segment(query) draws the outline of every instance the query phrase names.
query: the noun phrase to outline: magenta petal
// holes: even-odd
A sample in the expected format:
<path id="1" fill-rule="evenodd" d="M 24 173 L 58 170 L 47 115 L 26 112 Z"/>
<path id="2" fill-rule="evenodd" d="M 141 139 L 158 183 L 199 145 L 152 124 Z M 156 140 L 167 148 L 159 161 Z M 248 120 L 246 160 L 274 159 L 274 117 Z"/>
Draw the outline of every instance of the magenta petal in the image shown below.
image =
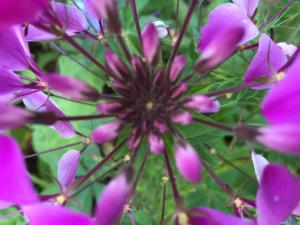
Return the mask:
<path id="1" fill-rule="evenodd" d="M 84 5 L 85 9 L 89 15 L 98 21 L 101 19 L 99 11 L 95 8 L 95 6 L 93 2 L 93 0 L 84 0 Z"/>
<path id="2" fill-rule="evenodd" d="M 96 223 L 94 224 L 101 225 L 112 225 L 117 218 L 121 215 L 123 211 L 123 207 L 125 206 L 128 196 L 130 188 L 126 178 L 125 175 L 119 175 L 119 176 L 110 182 L 103 191 L 99 200 L 98 201 L 96 210 L 95 215 L 96 219 Z"/>
<path id="3" fill-rule="evenodd" d="M 28 22 L 32 22 L 38 15 L 41 10 L 47 6 L 48 1 L 46 0 L 21 0 L 23 1 L 15 0 L 1 0 L 0 3 L 0 27 L 8 27 L 17 24 L 23 24 Z"/>
<path id="4" fill-rule="evenodd" d="M 13 93 L 23 88 L 24 86 L 24 85 L 21 80 L 20 80 L 16 74 L 8 70 L 2 69 L 0 69 L 0 95 L 6 94 Z"/>
<path id="5" fill-rule="evenodd" d="M 263 172 L 266 166 L 270 164 L 269 163 L 262 155 L 258 154 L 253 151 L 252 151 L 251 155 L 252 161 L 254 168 L 256 176 L 257 179 L 259 183 L 260 183 Z"/>
<path id="6" fill-rule="evenodd" d="M 147 25 L 142 32 L 142 44 L 144 56 L 150 64 L 151 63 L 156 63 L 158 59 L 158 55 L 160 47 L 160 38 L 159 38 L 157 30 L 154 24 L 152 23 L 151 23 Z"/>
<path id="7" fill-rule="evenodd" d="M 188 98 L 187 101 L 184 105 L 185 108 L 196 110 L 201 113 L 214 113 L 219 111 L 220 107 L 220 103 L 216 100 L 212 98 L 202 95 L 195 95 Z"/>
<path id="8" fill-rule="evenodd" d="M 245 33 L 245 30 L 243 26 L 237 25 L 238 26 L 233 26 L 223 29 L 211 38 L 207 44 L 202 49 L 202 54 L 198 60 L 196 64 L 196 68 L 195 69 L 199 72 L 207 71 L 213 68 L 221 63 L 229 57 L 237 48 L 240 41 L 243 37 Z"/>
<path id="9" fill-rule="evenodd" d="M 31 109 L 32 111 L 45 112 L 52 112 L 56 114 L 58 116 L 64 116 L 63 112 L 62 112 L 56 104 L 50 99 L 48 99 L 48 96 L 42 92 L 38 92 L 29 95 L 23 98 L 23 101 L 27 108 Z M 71 138 L 75 136 L 75 131 L 70 122 L 66 121 L 57 121 L 53 126 L 54 129 L 62 136 L 66 138 Z"/>
<path id="10" fill-rule="evenodd" d="M 190 125 L 188 124 L 192 123 L 193 119 L 191 114 L 187 112 L 181 112 L 173 114 L 171 118 L 174 123 L 178 123 L 184 125 Z"/>
<path id="11" fill-rule="evenodd" d="M 257 141 L 262 144 L 274 150 L 290 154 L 294 154 L 299 155 L 300 153 L 300 126 L 297 124 L 285 124 L 281 125 L 276 125 L 267 127 L 263 127 L 259 129 L 259 134 L 256 138 Z"/>
<path id="12" fill-rule="evenodd" d="M 241 26 L 244 30 L 244 36 L 236 43 L 239 45 L 243 44 L 249 41 L 257 36 L 259 32 L 255 25 L 247 15 L 241 8 L 234 4 L 230 3 L 226 3 L 220 5 L 212 11 L 209 15 L 208 21 L 206 25 L 201 29 L 200 34 L 200 42 L 198 46 L 199 50 L 203 52 L 216 36 L 218 36 L 225 30 L 231 27 Z"/>
<path id="13" fill-rule="evenodd" d="M 170 80 L 173 81 L 177 80 L 178 77 L 181 72 L 185 66 L 185 57 L 180 55 L 181 56 L 176 56 L 172 64 L 169 76 L 170 76 Z"/>
<path id="14" fill-rule="evenodd" d="M 30 225 L 92 225 L 94 224 L 91 217 L 87 216 L 87 215 L 76 212 L 64 207 L 47 204 L 36 204 L 34 205 L 30 205 L 24 206 L 23 205 L 22 210 L 24 213 L 25 217 L 28 221 Z"/>
<path id="15" fill-rule="evenodd" d="M 51 5 L 53 10 L 56 14 L 56 15 L 63 26 L 66 33 L 70 36 L 72 36 L 79 32 L 86 30 L 88 24 L 87 23 L 85 16 L 78 8 L 73 5 L 69 5 L 61 3 L 56 2 L 52 2 Z M 49 40 L 54 39 L 59 37 L 53 34 L 44 31 L 34 26 L 29 26 L 28 35 L 26 36 L 26 40 L 31 41 L 38 41 Z M 49 20 L 43 18 L 44 22 L 49 22 L 46 20 Z"/>
<path id="16" fill-rule="evenodd" d="M 291 123 L 300 123 L 300 90 L 299 86 L 300 80 L 300 60 L 296 60 L 293 64 L 288 71 L 284 78 L 271 89 L 263 101 L 261 108 L 262 108 L 262 112 L 267 121 L 272 124 Z"/>
<path id="17" fill-rule="evenodd" d="M 276 45 L 268 35 L 262 34 L 259 41 L 259 47 L 257 52 L 251 63 L 248 68 L 244 78 L 245 83 L 250 83 L 258 80 L 262 78 L 275 76 L 280 68 L 285 64 L 287 60 L 281 48 Z M 271 86 L 267 84 L 265 86 L 264 84 L 258 87 L 265 88 Z"/>
<path id="18" fill-rule="evenodd" d="M 87 84 L 84 82 L 80 80 L 75 78 L 52 73 L 53 74 L 47 73 L 42 76 L 42 80 L 46 82 L 49 88 L 50 88 L 58 92 L 67 97 L 69 97 L 73 99 L 82 100 L 87 100 L 94 101 L 100 98 L 100 95 L 97 90 L 91 87 Z"/>
<path id="19" fill-rule="evenodd" d="M 254 13 L 259 3 L 259 0 L 233 0 L 234 3 L 238 6 L 239 6 L 239 8 L 243 10 L 248 17 L 251 17 Z"/>
<path id="20" fill-rule="evenodd" d="M 200 182 L 201 176 L 201 168 L 200 159 L 197 153 L 193 147 L 189 144 L 185 143 L 184 144 L 178 143 L 175 148 L 176 152 L 175 157 L 176 165 L 181 175 L 187 180 L 191 182 L 196 183 Z"/>
<path id="21" fill-rule="evenodd" d="M 300 214 L 300 201 L 297 206 L 293 211 L 292 214 L 298 216 L 299 218 Z"/>
<path id="22" fill-rule="evenodd" d="M 240 218 L 235 216 L 226 214 L 222 212 L 220 212 L 214 209 L 206 208 L 197 208 L 198 209 L 195 209 L 196 214 L 198 210 L 198 213 L 203 216 L 195 217 L 194 215 L 191 219 L 191 224 L 196 225 L 256 225 L 256 222 L 245 219 Z"/>
<path id="23" fill-rule="evenodd" d="M 39 199 L 29 178 L 26 168 L 22 153 L 18 145 L 15 140 L 7 136 L 0 135 L 0 194 L 0 203 L 8 204 L 10 203 L 19 205 L 32 203 L 39 202 Z"/>
<path id="24" fill-rule="evenodd" d="M 1 104 L 0 107 L 0 116 L 1 114 L 0 121 L 0 129 L 2 130 L 11 129 L 15 128 L 20 127 L 30 122 L 31 118 L 33 118 L 34 115 L 30 112 L 24 110 L 24 109 L 10 105 Z"/>
<path id="25" fill-rule="evenodd" d="M 58 179 L 64 191 L 72 182 L 73 182 L 76 176 L 81 154 L 79 151 L 75 150 L 70 150 L 64 154 L 60 159 L 58 165 Z"/>
<path id="26" fill-rule="evenodd" d="M 276 225 L 284 222 L 296 207 L 300 199 L 300 181 L 290 173 L 288 169 L 280 165 L 272 164 L 265 168 L 261 182 L 261 184 L 256 197 L 257 213 L 258 214 L 257 219 L 259 225 Z"/>
<path id="27" fill-rule="evenodd" d="M 105 56 L 106 62 L 108 66 L 112 71 L 114 74 L 118 75 L 119 78 L 123 78 L 121 77 L 130 73 L 129 72 L 126 66 L 118 57 L 113 51 L 107 51 L 105 54 Z"/>
<path id="28" fill-rule="evenodd" d="M 121 121 L 115 121 L 101 125 L 93 131 L 91 136 L 93 141 L 96 143 L 103 144 L 103 143 L 111 141 L 116 138 L 119 133 L 122 123 Z"/>
<path id="29" fill-rule="evenodd" d="M 33 62 L 27 43 L 24 39 L 23 30 L 22 32 L 21 27 L 16 26 L 8 29 L 0 29 L 0 41 L 1 45 L 0 52 L 0 67 L 16 71 L 20 71 L 25 70 L 29 68 L 29 62 Z"/>
<path id="30" fill-rule="evenodd" d="M 162 153 L 162 150 L 163 152 L 165 146 L 164 143 L 163 139 L 159 136 L 153 133 L 150 133 L 149 135 L 149 139 L 150 151 L 153 153 L 157 154 Z"/>

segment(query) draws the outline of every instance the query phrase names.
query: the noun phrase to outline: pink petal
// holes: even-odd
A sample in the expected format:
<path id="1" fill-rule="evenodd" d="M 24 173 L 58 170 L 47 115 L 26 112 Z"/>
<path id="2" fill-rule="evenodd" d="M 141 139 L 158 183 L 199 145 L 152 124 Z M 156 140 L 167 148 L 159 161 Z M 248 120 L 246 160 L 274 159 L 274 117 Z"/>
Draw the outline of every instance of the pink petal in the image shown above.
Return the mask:
<path id="1" fill-rule="evenodd" d="M 235 4 L 230 3 L 226 3 L 220 5 L 212 11 L 209 15 L 208 21 L 206 25 L 201 29 L 200 34 L 200 38 L 201 40 L 198 47 L 200 51 L 204 51 L 216 36 L 219 36 L 223 31 L 232 27 L 236 27 L 238 26 L 243 27 L 244 35 L 236 44 L 239 45 L 243 44 L 249 41 L 257 36 L 259 32 L 255 25 L 247 15 L 240 7 Z"/>
<path id="2" fill-rule="evenodd" d="M 84 15 L 78 8 L 73 5 L 69 5 L 61 3 L 56 2 L 52 2 L 51 5 L 53 10 L 56 14 L 57 17 L 64 27 L 65 32 L 70 36 L 77 35 L 75 34 L 83 31 L 86 30 L 86 29 L 88 25 L 86 19 Z M 44 31 L 34 26 L 29 26 L 28 35 L 26 36 L 26 40 L 31 41 L 38 41 L 49 40 L 54 39 L 59 37 L 53 34 Z M 46 18 L 42 17 L 43 21 L 43 22 L 50 23 Z"/>
<path id="3" fill-rule="evenodd" d="M 277 43 L 277 47 L 278 46 L 281 48 L 285 55 L 289 56 L 290 57 L 296 52 L 297 48 L 298 47 L 292 44 L 288 44 L 285 42 L 279 42 L 281 43 Z"/>
<path id="4" fill-rule="evenodd" d="M 153 133 L 151 133 L 150 132 L 148 140 L 149 138 L 150 151 L 153 153 L 157 154 L 162 153 L 162 150 L 163 152 L 165 146 L 164 143 L 163 139 L 157 135 Z"/>
<path id="5" fill-rule="evenodd" d="M 51 112 L 55 113 L 58 117 L 64 116 L 63 112 L 62 112 L 56 104 L 50 99 L 48 99 L 48 96 L 42 92 L 37 92 L 33 94 L 31 94 L 23 98 L 23 101 L 27 108 L 31 109 L 32 111 L 45 112 Z M 53 126 L 54 129 L 62 136 L 66 138 L 70 138 L 75 137 L 76 133 L 70 122 L 66 121 L 57 121 Z"/>
<path id="6" fill-rule="evenodd" d="M 234 3 L 248 15 L 248 17 L 251 17 L 254 13 L 258 5 L 260 0 L 233 0 L 233 4 Z"/>
<path id="7" fill-rule="evenodd" d="M 267 121 L 272 124 L 293 123 L 300 123 L 300 90 L 299 86 L 300 80 L 300 56 L 291 66 L 288 70 L 283 79 L 271 89 L 263 101 L 261 108 L 262 108 L 262 112 Z"/>
<path id="8" fill-rule="evenodd" d="M 220 103 L 216 100 L 212 98 L 202 95 L 193 95 L 195 96 L 190 96 L 187 100 L 187 101 L 184 105 L 185 108 L 196 110 L 201 113 L 214 113 L 219 111 L 220 107 Z"/>
<path id="9" fill-rule="evenodd" d="M 256 138 L 257 141 L 262 144 L 274 150 L 285 153 L 299 155 L 300 153 L 300 126 L 297 124 L 285 124 L 281 125 L 275 125 L 267 127 L 263 127 L 259 129 L 259 133 L 260 133 Z"/>
<path id="10" fill-rule="evenodd" d="M 257 211 L 257 220 L 259 225 L 264 225 L 279 224 L 285 221 L 296 207 L 300 199 L 300 181 L 290 173 L 288 169 L 280 165 L 272 164 L 265 168 L 261 182 L 260 188 L 259 188 L 256 199 Z"/>
<path id="11" fill-rule="evenodd" d="M 103 144 L 103 143 L 111 141 L 116 138 L 119 133 L 122 123 L 121 121 L 114 121 L 112 122 L 100 125 L 98 128 L 93 131 L 91 136 L 93 141 L 96 143 Z"/>
<path id="12" fill-rule="evenodd" d="M 178 77 L 182 70 L 184 69 L 185 65 L 186 62 L 185 57 L 180 55 L 181 56 L 176 56 L 172 64 L 169 76 L 170 76 L 170 80 L 173 81 L 177 80 Z"/>
<path id="13" fill-rule="evenodd" d="M 215 67 L 220 64 L 228 58 L 237 48 L 245 33 L 244 27 L 239 25 L 231 26 L 223 29 L 215 35 L 209 38 L 209 42 L 202 47 L 202 54 L 198 60 L 196 64 L 196 70 L 201 73 L 209 70 Z"/>
<path id="14" fill-rule="evenodd" d="M 21 89 L 25 86 L 15 73 L 5 69 L 0 69 L 0 95 L 6 94 L 13 93 Z"/>
<path id="15" fill-rule="evenodd" d="M 58 179 L 60 183 L 64 190 L 73 182 L 76 176 L 81 154 L 79 151 L 75 150 L 70 150 L 64 154 L 60 159 L 58 165 Z"/>
<path id="16" fill-rule="evenodd" d="M 67 97 L 69 97 L 73 99 L 94 101 L 100 98 L 100 95 L 97 90 L 89 86 L 89 85 L 82 81 L 78 79 L 72 77 L 64 76 L 58 74 L 52 73 L 43 74 L 42 79 L 42 80 L 47 83 L 48 87 L 58 92 Z"/>
<path id="17" fill-rule="evenodd" d="M 23 24 L 35 20 L 42 9 L 47 7 L 48 0 L 21 0 L 23 1 L 15 0 L 1 0 L 0 3 L 0 27 L 8 27 L 17 24 Z"/>
<path id="18" fill-rule="evenodd" d="M 125 206 L 128 196 L 130 188 L 126 178 L 125 175 L 119 175 L 119 176 L 110 182 L 103 191 L 99 200 L 98 201 L 96 210 L 95 214 L 96 218 L 96 224 L 99 225 L 112 225 L 121 214 L 123 211 L 123 207 Z"/>
<path id="19" fill-rule="evenodd" d="M 201 178 L 201 168 L 200 159 L 197 153 L 193 147 L 189 144 L 185 143 L 183 144 L 176 144 L 176 148 L 175 146 L 176 152 L 175 157 L 176 165 L 181 175 L 187 180 L 193 183 L 199 183 Z"/>
<path id="20" fill-rule="evenodd" d="M 152 64 L 153 62 L 155 65 L 156 61 L 157 63 L 158 57 L 160 46 L 160 40 L 156 29 L 154 24 L 152 23 L 151 23 L 147 25 L 142 32 L 142 44 L 144 56 L 147 60 L 148 62 Z"/>
<path id="21" fill-rule="evenodd" d="M 0 200 L 1 204 L 16 204 L 18 205 L 39 202 L 39 199 L 29 178 L 26 168 L 22 153 L 16 141 L 8 136 L 0 135 L 0 191 Z"/>
<path id="22" fill-rule="evenodd" d="M 260 183 L 263 172 L 266 166 L 270 164 L 269 163 L 262 155 L 258 154 L 253 151 L 252 151 L 251 155 L 252 161 L 254 168 L 256 176 L 257 179 L 259 183 Z"/>
<path id="23" fill-rule="evenodd" d="M 58 206 L 47 204 L 38 204 L 34 205 L 29 205 L 22 207 L 25 216 L 30 224 L 31 225 L 92 225 L 94 224 L 92 220 L 93 219 L 88 216 L 71 210 L 60 206 Z"/>
<path id="24" fill-rule="evenodd" d="M 0 41 L 1 45 L 0 52 L 0 64 L 2 68 L 4 68 L 16 71 L 20 71 L 28 69 L 30 66 L 30 62 L 33 62 L 27 43 L 24 38 L 23 32 L 21 28 L 21 27 L 16 26 L 8 29 L 0 29 Z"/>
<path id="25" fill-rule="evenodd" d="M 1 104 L 0 107 L 0 116 L 1 114 L 0 121 L 0 129 L 4 130 L 9 129 L 17 128 L 23 126 L 27 123 L 29 123 L 34 116 L 31 112 L 25 111 L 24 109 L 10 105 Z"/>
<path id="26" fill-rule="evenodd" d="M 180 113 L 176 113 L 171 116 L 171 118 L 174 123 L 178 123 L 184 125 L 190 125 L 188 124 L 192 123 L 193 118 L 192 117 L 190 113 L 186 112 L 178 112 Z"/>
<path id="27" fill-rule="evenodd" d="M 262 34 L 259 41 L 259 47 L 257 52 L 255 56 L 251 62 L 246 72 L 244 79 L 245 83 L 250 83 L 255 81 L 259 82 L 259 79 L 268 78 L 275 76 L 280 68 L 285 64 L 287 60 L 281 48 L 276 45 L 268 35 Z M 265 84 L 259 85 L 259 88 L 263 88 L 273 86 L 273 83 L 269 84 Z"/>
<path id="28" fill-rule="evenodd" d="M 95 4 L 94 6 L 93 0 L 84 0 L 84 3 L 85 9 L 89 15 L 98 21 L 101 19 L 100 14 L 96 8 L 95 9 Z"/>
<path id="29" fill-rule="evenodd" d="M 196 217 L 197 216 L 192 217 L 190 222 L 194 225 L 256 225 L 256 223 L 257 222 L 244 219 L 231 215 L 226 214 L 222 212 L 220 212 L 214 209 L 206 208 L 198 208 L 194 210 L 197 212 L 202 216 Z"/>

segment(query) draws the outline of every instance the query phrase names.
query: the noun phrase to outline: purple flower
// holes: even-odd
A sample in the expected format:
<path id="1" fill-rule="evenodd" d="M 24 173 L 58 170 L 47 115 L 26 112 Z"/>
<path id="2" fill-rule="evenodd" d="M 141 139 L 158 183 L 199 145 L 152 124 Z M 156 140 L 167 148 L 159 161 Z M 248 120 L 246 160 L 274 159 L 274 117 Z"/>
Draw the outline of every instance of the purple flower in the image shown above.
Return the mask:
<path id="1" fill-rule="evenodd" d="M 148 62 L 152 64 L 156 64 L 159 56 L 160 41 L 158 33 L 156 28 L 154 24 L 153 23 L 149 23 L 144 29 L 142 33 L 143 45 L 143 50 L 144 56 L 147 60 Z"/>
<path id="2" fill-rule="evenodd" d="M 264 88 L 268 87 L 273 86 L 276 81 L 281 79 L 281 72 L 278 70 L 286 63 L 287 59 L 284 53 L 281 48 L 276 45 L 268 35 L 262 34 L 259 41 L 259 45 L 258 50 L 255 56 L 249 66 L 245 75 L 244 80 L 245 83 L 253 83 L 251 82 L 263 83 L 260 85 L 254 87 L 256 88 Z"/>
<path id="3" fill-rule="evenodd" d="M 164 143 L 163 139 L 159 136 L 153 133 L 150 133 L 149 136 L 149 141 L 150 151 L 153 153 L 157 153 L 155 154 L 162 153 L 162 150 L 163 152 L 165 146 Z"/>
<path id="4" fill-rule="evenodd" d="M 99 225 L 112 225 L 116 219 L 120 216 L 126 203 L 127 199 L 129 195 L 130 186 L 129 185 L 126 177 L 125 174 L 122 174 L 117 177 L 109 183 L 103 191 L 99 200 L 98 201 L 95 214 L 96 218 L 95 224 Z"/>
<path id="5" fill-rule="evenodd" d="M 187 180 L 193 183 L 199 183 L 201 178 L 201 168 L 200 159 L 197 153 L 193 147 L 190 144 L 186 143 L 179 142 L 176 144 L 175 151 L 176 149 L 175 157 L 176 165 L 181 175 Z"/>
<path id="6" fill-rule="evenodd" d="M 256 199 L 257 211 L 257 221 L 259 225 L 276 225 L 284 222 L 296 207 L 300 200 L 300 181 L 289 172 L 290 171 L 281 165 L 271 164 L 265 168 L 263 174 L 260 186 L 257 195 Z"/>
<path id="7" fill-rule="evenodd" d="M 293 123 L 300 124 L 300 110 L 299 106 L 300 102 L 300 90 L 298 86 L 300 80 L 300 76 L 299 72 L 300 68 L 300 56 L 291 66 L 287 71 L 282 80 L 276 85 L 272 88 L 264 99 L 261 106 L 263 115 L 269 123 L 273 125 L 277 125 L 289 123 Z"/>
<path id="8" fill-rule="evenodd" d="M 211 37 L 207 43 L 201 48 L 202 54 L 199 58 L 196 63 L 195 70 L 201 73 L 205 72 L 215 67 L 220 64 L 230 56 L 237 49 L 238 45 L 244 36 L 245 34 L 245 28 L 240 25 L 233 25 L 235 26 L 230 26 L 223 29 L 220 29 L 221 31 Z"/>
<path id="9" fill-rule="evenodd" d="M 201 29 L 200 34 L 200 42 L 197 48 L 202 52 L 207 49 L 210 44 L 216 37 L 221 36 L 224 31 L 233 27 L 242 27 L 244 31 L 244 35 L 237 41 L 236 45 L 241 45 L 249 41 L 257 36 L 259 32 L 255 25 L 250 18 L 255 10 L 258 4 L 257 0 L 253 1 L 243 0 L 237 0 L 233 3 L 229 3 L 221 4 L 210 13 L 207 24 Z"/>
<path id="10" fill-rule="evenodd" d="M 70 36 L 76 35 L 78 33 L 82 32 L 86 30 L 88 25 L 84 14 L 80 10 L 74 6 L 56 2 L 52 2 L 48 5 L 51 7 L 51 11 L 54 12 L 56 18 L 60 23 L 56 25 L 59 27 L 60 31 L 57 35 L 55 32 L 48 32 L 44 30 L 39 28 L 35 25 L 30 25 L 28 30 L 28 34 L 26 36 L 26 41 L 42 41 L 54 39 L 61 37 L 65 33 Z M 38 25 L 42 24 L 47 27 L 53 22 L 47 17 L 47 10 L 41 14 L 36 22 Z"/>
<path id="11" fill-rule="evenodd" d="M 115 121 L 101 125 L 96 129 L 93 131 L 91 136 L 93 141 L 96 143 L 102 144 L 107 142 L 111 141 L 116 138 L 120 129 L 122 125 L 122 122 L 120 121 Z"/>
<path id="12" fill-rule="evenodd" d="M 58 163 L 58 176 L 57 174 L 58 180 L 64 192 L 72 183 L 75 179 L 76 176 L 79 163 L 81 154 L 79 151 L 75 150 L 70 150 L 64 154 L 61 158 Z"/>
<path id="13" fill-rule="evenodd" d="M 8 27 L 17 24 L 22 24 L 34 21 L 40 13 L 41 11 L 47 7 L 48 1 L 46 0 L 25 0 L 21 1 L 13 0 L 6 1 L 8 0 L 1 0 L 0 3 L 0 27 Z"/>

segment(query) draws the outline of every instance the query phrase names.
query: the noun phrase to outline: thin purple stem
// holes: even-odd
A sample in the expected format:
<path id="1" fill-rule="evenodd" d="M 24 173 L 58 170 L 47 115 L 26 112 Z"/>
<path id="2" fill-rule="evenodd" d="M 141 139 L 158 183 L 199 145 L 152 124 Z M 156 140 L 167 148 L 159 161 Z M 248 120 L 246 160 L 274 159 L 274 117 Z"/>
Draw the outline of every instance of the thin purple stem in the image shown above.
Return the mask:
<path id="1" fill-rule="evenodd" d="M 171 165 L 169 159 L 168 154 L 166 150 L 165 149 L 163 153 L 164 155 L 164 159 L 167 170 L 169 176 L 172 189 L 175 201 L 177 206 L 180 207 L 181 205 L 181 197 L 178 191 L 175 178 L 173 173 Z"/>
<path id="2" fill-rule="evenodd" d="M 107 118 L 112 116 L 102 115 L 85 115 L 83 116 L 72 116 L 66 117 L 68 116 L 62 117 L 57 117 L 56 119 L 59 121 L 71 121 L 86 120 L 92 120 L 94 119 Z"/>
<path id="3" fill-rule="evenodd" d="M 142 40 L 141 30 L 138 17 L 137 11 L 136 4 L 135 0 L 130 0 L 130 3 L 134 19 L 136 29 L 138 37 L 139 40 L 142 53 L 143 56 Z"/>
<path id="4" fill-rule="evenodd" d="M 218 129 L 226 131 L 233 132 L 234 128 L 230 126 L 220 123 L 213 121 L 200 118 L 193 118 L 193 121 L 207 125 Z"/>
<path id="5" fill-rule="evenodd" d="M 170 68 L 175 57 L 179 48 L 185 33 L 188 27 L 188 25 L 192 16 L 194 10 L 199 0 L 192 0 L 191 4 L 186 16 L 181 30 L 178 38 L 176 42 L 170 57 L 168 64 L 167 71 L 166 69 L 167 73 L 168 74 L 170 70 Z"/>
<path id="6" fill-rule="evenodd" d="M 136 225 L 133 213 L 134 212 L 130 211 L 129 214 L 131 225 Z"/>

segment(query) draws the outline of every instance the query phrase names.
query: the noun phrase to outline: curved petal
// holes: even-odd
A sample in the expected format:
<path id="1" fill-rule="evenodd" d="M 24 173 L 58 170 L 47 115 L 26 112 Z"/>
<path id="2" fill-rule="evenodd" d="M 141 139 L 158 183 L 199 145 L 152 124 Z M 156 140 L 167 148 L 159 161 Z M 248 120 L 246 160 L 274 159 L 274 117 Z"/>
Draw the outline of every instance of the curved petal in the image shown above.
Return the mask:
<path id="1" fill-rule="evenodd" d="M 11 71 L 5 69 L 1 69 L 0 67 L 0 95 L 6 94 L 13 93 L 21 89 L 25 86 L 15 73 L 14 73 Z"/>
<path id="2" fill-rule="evenodd" d="M 189 144 L 186 143 L 182 144 L 180 143 L 175 146 L 176 152 L 175 157 L 176 165 L 181 175 L 187 180 L 194 183 L 199 183 L 201 178 L 201 166 L 200 159 L 197 153 L 193 147 Z"/>
<path id="3" fill-rule="evenodd" d="M 259 128 L 259 133 L 257 137 L 256 138 L 257 141 L 266 146 L 273 149 L 274 150 L 290 154 L 299 155 L 300 153 L 300 126 L 297 124 L 285 124 L 281 125 L 276 125 L 265 127 Z"/>
<path id="4" fill-rule="evenodd" d="M 26 23 L 31 22 L 35 19 L 43 8 L 47 7 L 48 0 L 21 0 L 23 1 L 15 0 L 1 0 L 0 3 L 0 27 L 8 27 L 17 24 L 22 24 Z"/>
<path id="5" fill-rule="evenodd" d="M 260 0 L 233 0 L 234 3 L 248 15 L 248 17 L 251 17 L 254 13 L 258 5 Z"/>
<path id="6" fill-rule="evenodd" d="M 260 79 L 268 78 L 276 75 L 279 69 L 287 62 L 287 58 L 281 48 L 276 45 L 268 35 L 262 34 L 259 41 L 259 47 L 257 52 L 250 64 L 247 70 L 244 78 L 244 82 L 247 83 L 255 82 L 255 81 L 259 82 L 259 78 Z M 273 82 L 270 84 L 262 84 L 257 87 L 262 88 L 273 86 Z"/>
<path id="7" fill-rule="evenodd" d="M 125 175 L 119 175 L 119 176 L 110 182 L 106 187 L 102 193 L 100 198 L 97 204 L 96 213 L 95 211 L 96 223 L 98 225 L 112 225 L 116 219 L 120 216 L 123 210 L 123 208 L 127 200 L 130 188 Z"/>
<path id="8" fill-rule="evenodd" d="M 4 130 L 9 129 L 17 128 L 22 126 L 31 121 L 34 117 L 34 116 L 32 113 L 25 110 L 19 107 L 17 107 L 10 105 L 0 104 L 0 116 L 1 114 L 0 121 L 0 129 Z"/>
<path id="9" fill-rule="evenodd" d="M 197 208 L 195 209 L 194 209 L 196 214 L 197 212 L 202 216 L 196 217 L 198 216 L 192 216 L 190 219 L 191 224 L 196 225 L 256 225 L 256 222 L 251 220 L 244 219 L 231 215 L 220 212 L 214 209 L 206 208 Z"/>
<path id="10" fill-rule="evenodd" d="M 287 72 L 284 78 L 279 82 L 272 88 L 264 99 L 261 108 L 262 108 L 262 112 L 267 121 L 271 124 L 294 123 L 300 124 L 300 90 L 299 86 L 300 80 L 300 56 L 297 61 L 294 62 Z"/>
<path id="11" fill-rule="evenodd" d="M 160 47 L 160 38 L 159 38 L 157 30 L 154 24 L 152 23 L 151 23 L 147 25 L 142 32 L 142 44 L 144 56 L 148 61 L 150 63 L 156 63 L 158 59 L 158 55 Z"/>
<path id="12" fill-rule="evenodd" d="M 0 41 L 1 45 L 0 52 L 0 67 L 16 71 L 20 71 L 28 69 L 30 67 L 29 64 L 33 62 L 27 43 L 22 32 L 21 27 L 16 26 L 8 29 L 0 29 Z"/>
<path id="13" fill-rule="evenodd" d="M 58 163 L 58 180 L 60 183 L 64 191 L 72 182 L 73 182 L 76 176 L 79 163 L 81 154 L 80 151 L 74 150 L 70 150 L 64 154 L 60 159 Z"/>
<path id="14" fill-rule="evenodd" d="M 300 181 L 290 173 L 288 169 L 283 166 L 275 164 L 271 164 L 265 168 L 259 189 L 257 195 L 256 199 L 257 211 L 257 220 L 259 225 L 272 225 L 279 224 L 288 218 L 289 216 L 296 207 L 300 199 Z"/>
<path id="15" fill-rule="evenodd" d="M 16 141 L 12 138 L 4 135 L 0 135 L 0 191 L 0 204 L 16 204 L 18 205 L 39 202 L 39 199 L 29 178 L 22 153 Z"/>
<path id="16" fill-rule="evenodd" d="M 219 33 L 228 28 L 234 26 L 242 26 L 245 31 L 243 38 L 239 41 L 239 45 L 243 44 L 249 41 L 257 36 L 259 32 L 256 26 L 246 14 L 237 5 L 230 3 L 226 3 L 220 5 L 212 11 L 209 15 L 208 21 L 206 25 L 201 29 L 200 34 L 200 42 L 198 48 L 200 51 L 204 51 L 204 50 L 209 44 Z"/>
<path id="17" fill-rule="evenodd" d="M 100 98 L 100 95 L 97 90 L 93 88 L 84 82 L 78 79 L 72 77 L 64 76 L 58 74 L 52 73 L 49 73 L 45 74 L 40 78 L 47 83 L 48 87 L 58 92 L 67 97 L 69 97 L 73 99 L 95 101 Z"/>
<path id="18" fill-rule="evenodd" d="M 263 171 L 268 164 L 269 166 L 269 163 L 262 155 L 258 154 L 253 151 L 252 151 L 251 155 L 252 161 L 254 168 L 256 176 L 257 179 L 259 183 L 260 183 L 263 172 Z"/>
<path id="19" fill-rule="evenodd" d="M 23 206 L 22 208 L 22 212 L 23 210 L 25 216 L 31 225 L 93 225 L 93 223 L 92 218 L 84 214 L 79 213 L 63 207 L 47 204 L 34 204 L 36 205 L 31 205 Z"/>
<path id="20" fill-rule="evenodd" d="M 56 2 L 52 2 L 51 5 L 53 10 L 64 27 L 65 32 L 70 36 L 72 36 L 79 32 L 84 31 L 87 27 L 88 25 L 86 19 L 84 15 L 78 8 L 74 6 Z M 29 26 L 28 35 L 27 33 L 26 40 L 31 41 L 38 41 L 49 40 L 57 38 L 59 38 L 59 36 L 46 32 L 34 26 Z M 43 20 L 45 20 L 43 16 Z M 46 22 L 48 22 L 47 20 L 46 18 Z"/>
<path id="21" fill-rule="evenodd" d="M 23 98 L 23 101 L 27 108 L 31 109 L 32 111 L 45 112 L 52 112 L 56 114 L 58 116 L 64 116 L 63 112 L 62 112 L 56 104 L 50 99 L 48 99 L 48 96 L 42 92 L 37 92 L 32 94 L 31 94 Z M 75 131 L 70 122 L 66 121 L 57 121 L 53 126 L 54 129 L 62 136 L 66 138 L 71 138 L 75 136 Z"/>

